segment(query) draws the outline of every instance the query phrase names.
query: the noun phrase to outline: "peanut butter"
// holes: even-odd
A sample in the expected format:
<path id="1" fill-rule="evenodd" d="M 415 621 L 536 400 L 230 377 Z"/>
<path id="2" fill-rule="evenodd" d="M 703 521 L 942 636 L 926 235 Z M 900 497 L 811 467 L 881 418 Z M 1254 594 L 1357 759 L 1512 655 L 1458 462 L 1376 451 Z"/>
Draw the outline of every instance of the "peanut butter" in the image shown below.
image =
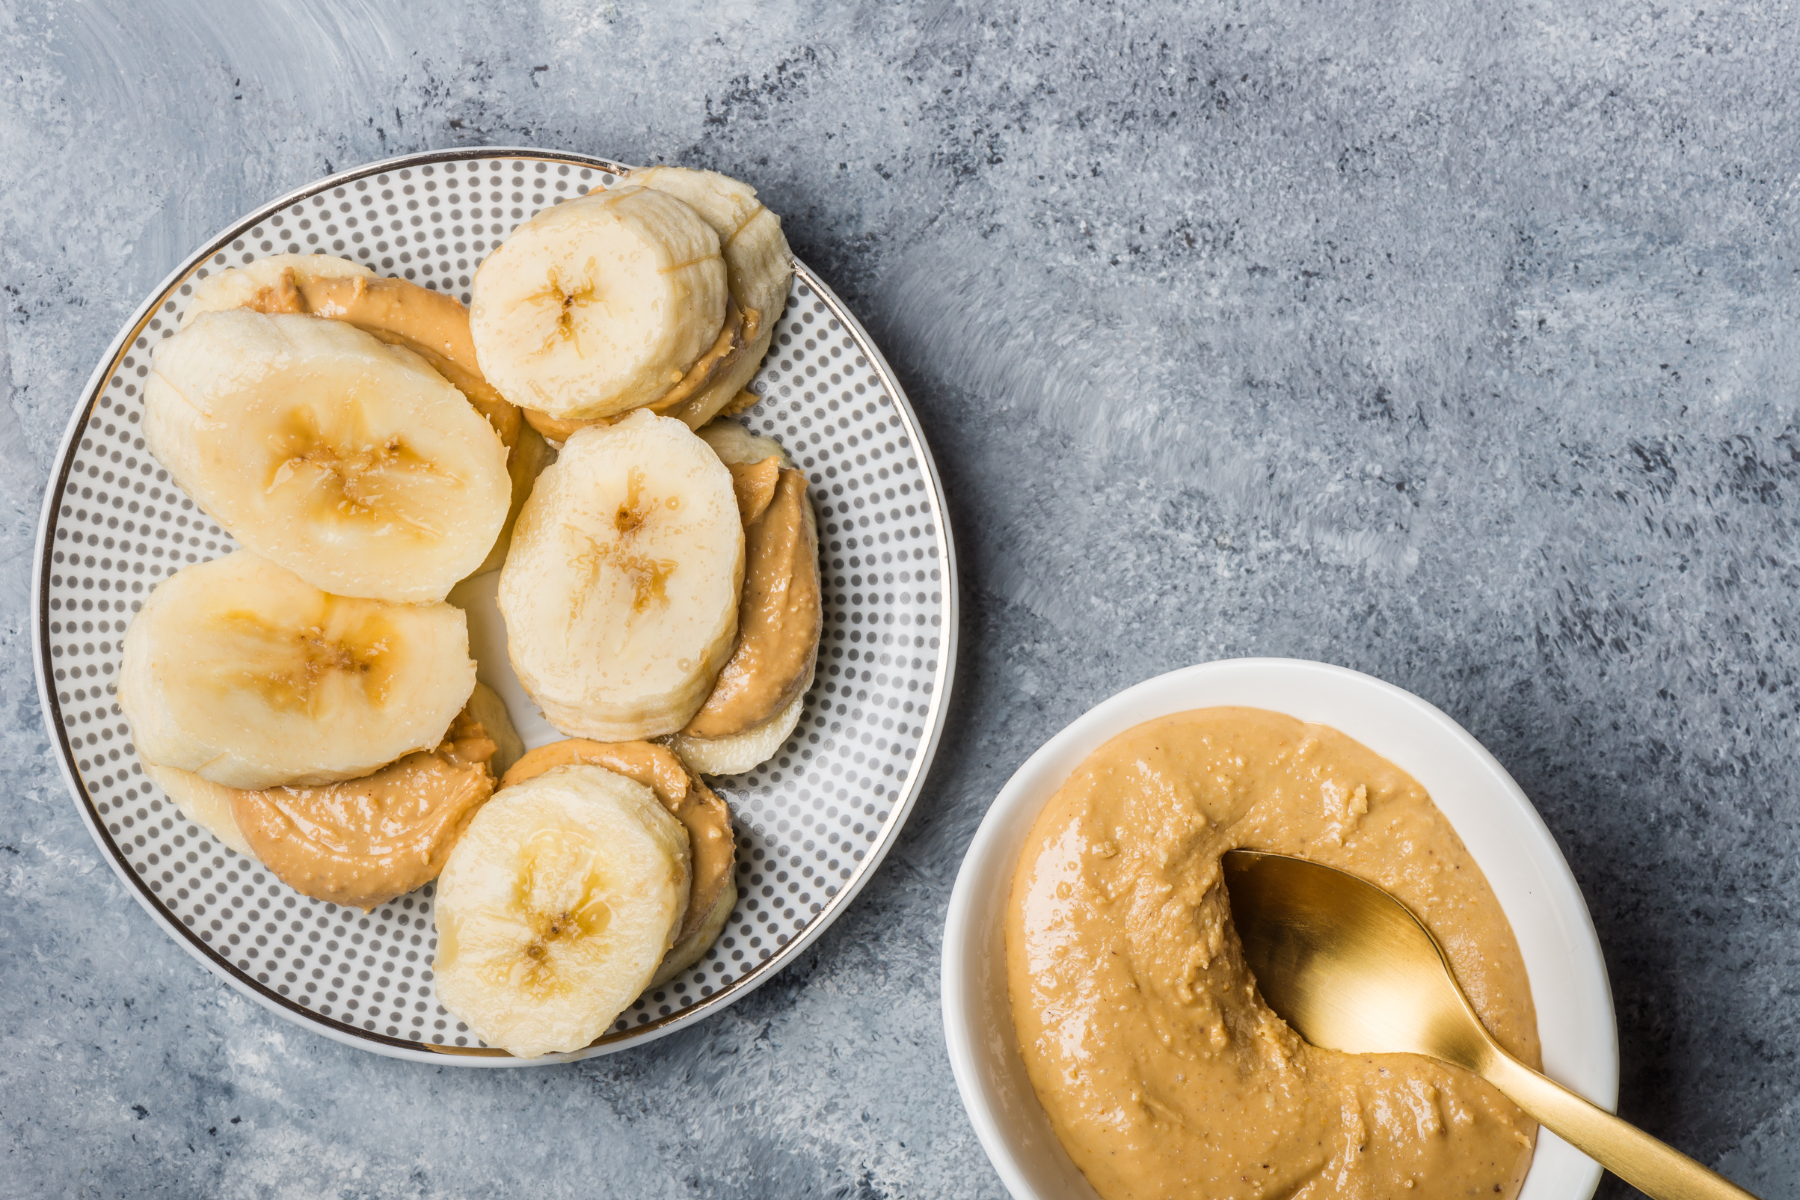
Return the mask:
<path id="1" fill-rule="evenodd" d="M 734 496 L 740 511 L 740 518 L 747 530 L 759 520 L 773 502 L 782 472 L 782 463 L 779 458 L 772 456 L 756 462 L 727 464 L 732 476 Z"/>
<path id="2" fill-rule="evenodd" d="M 435 878 L 476 809 L 490 797 L 495 783 L 487 765 L 496 748 L 483 727 L 465 712 L 457 717 L 439 748 L 406 756 L 365 778 L 318 787 L 279 787 L 256 791 L 231 790 L 230 805 L 234 820 L 255 854 L 279 879 L 304 894 L 336 904 L 372 909 Z"/>
<path id="3" fill-rule="evenodd" d="M 751 729 L 784 710 L 806 683 L 823 629 L 816 530 L 808 506 L 805 475 L 797 469 L 779 467 L 778 459 L 768 458 L 755 463 L 731 464 L 735 489 L 745 525 L 745 573 L 739 612 L 737 644 L 704 705 L 682 733 L 693 738 L 723 738 Z"/>
<path id="4" fill-rule="evenodd" d="M 611 424 L 614 418 L 609 417 L 586 419 L 564 418 L 554 417 L 539 410 L 524 408 L 521 412 L 526 423 L 546 439 L 559 445 L 564 442 L 575 432 L 587 426 Z"/>
<path id="5" fill-rule="evenodd" d="M 647 786 L 687 830 L 691 857 L 691 894 L 683 924 L 676 936 L 677 945 L 694 934 L 708 919 L 730 881 L 736 852 L 728 807 L 666 747 L 646 742 L 601 743 L 582 739 L 568 739 L 529 750 L 505 774 L 500 788 L 513 786 L 555 767 L 578 763 L 599 766 Z"/>
<path id="6" fill-rule="evenodd" d="M 1453 829 L 1420 786 L 1392 764 L 1334 730 L 1262 710 L 1220 707 L 1159 719 L 1123 733 L 1090 756 L 1051 800 L 1026 840 L 1004 918 L 1013 1020 L 1029 1077 L 1062 1144 L 1104 1200 L 1271 1198 L 1514 1197 L 1530 1164 L 1537 1127 L 1489 1084 L 1457 1068 L 1410 1055 L 1345 1055 L 1303 1043 L 1261 1000 L 1233 929 L 1219 859 L 1241 846 L 1299 856 L 1352 872 L 1401 898 L 1438 938 L 1482 1020 L 1508 1050 L 1532 1065 L 1540 1063 L 1535 1013 L 1522 958 L 1502 908 Z"/>
<path id="7" fill-rule="evenodd" d="M 739 391 L 736 396 L 714 415 L 720 417 L 728 417 L 747 411 L 762 401 L 763 397 L 757 393 L 746 388 Z"/>
<path id="8" fill-rule="evenodd" d="M 756 309 L 740 310 L 735 300 L 728 300 L 725 321 L 715 342 L 689 369 L 669 392 L 658 398 L 650 407 L 661 413 L 670 412 L 707 387 L 742 357 L 748 343 L 754 341 L 760 332 L 761 315 Z"/>

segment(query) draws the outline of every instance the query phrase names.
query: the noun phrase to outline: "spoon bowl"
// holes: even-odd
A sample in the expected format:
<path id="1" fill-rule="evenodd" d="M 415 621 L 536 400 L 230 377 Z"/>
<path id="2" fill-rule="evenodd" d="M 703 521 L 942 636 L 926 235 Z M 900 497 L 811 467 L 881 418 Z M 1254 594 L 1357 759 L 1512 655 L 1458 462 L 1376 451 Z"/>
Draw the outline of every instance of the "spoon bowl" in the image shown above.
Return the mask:
<path id="1" fill-rule="evenodd" d="M 1480 1075 L 1535 1119 L 1655 1200 L 1756 1200 L 1750 1193 L 1519 1062 L 1495 1043 L 1468 1001 L 1435 938 L 1402 903 L 1384 891 L 1341 870 L 1283 855 L 1234 849 L 1222 861 L 1232 916 L 1244 953 L 1265 1002 L 1301 1036 L 1319 1048 L 1350 1053 L 1410 1053 L 1428 1056 Z"/>

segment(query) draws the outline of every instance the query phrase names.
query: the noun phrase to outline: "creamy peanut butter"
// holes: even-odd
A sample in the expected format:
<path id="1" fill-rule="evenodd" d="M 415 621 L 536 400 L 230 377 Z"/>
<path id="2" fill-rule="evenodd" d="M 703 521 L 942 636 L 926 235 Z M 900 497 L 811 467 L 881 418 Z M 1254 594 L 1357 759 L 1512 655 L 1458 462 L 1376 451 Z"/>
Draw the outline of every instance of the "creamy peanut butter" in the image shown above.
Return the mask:
<path id="1" fill-rule="evenodd" d="M 745 525 L 745 573 L 738 622 L 738 642 L 706 702 L 682 732 L 686 736 L 709 739 L 730 736 L 752 728 L 783 711 L 806 684 L 823 629 L 816 530 L 809 518 L 805 473 L 781 466 L 776 458 L 768 458 L 755 463 L 731 464 L 735 489 Z"/>
<path id="2" fill-rule="evenodd" d="M 231 790 L 231 816 L 256 855 L 279 879 L 306 895 L 341 905 L 372 909 L 435 878 L 475 811 L 495 790 L 487 763 L 496 750 L 484 727 L 465 712 L 456 717 L 439 748 L 406 756 L 365 778 L 318 787 L 278 787 L 257 791 Z"/>
<path id="3" fill-rule="evenodd" d="M 506 773 L 499 786 L 505 789 L 557 767 L 578 763 L 599 766 L 647 786 L 688 831 L 691 860 L 691 894 L 683 923 L 675 938 L 678 944 L 696 933 L 711 917 L 730 880 L 736 850 L 727 806 L 666 747 L 646 742 L 601 743 L 582 739 L 568 739 L 529 750 Z"/>
<path id="4" fill-rule="evenodd" d="M 761 402 L 762 398 L 759 394 L 746 388 L 739 391 L 736 396 L 714 415 L 718 417 L 726 417 L 733 416 L 748 410 Z"/>
<path id="5" fill-rule="evenodd" d="M 1159 719 L 1129 730 L 1091 755 L 1052 799 L 1026 839 L 1004 920 L 1014 1025 L 1029 1077 L 1063 1145 L 1104 1200 L 1271 1198 L 1515 1197 L 1531 1159 L 1537 1127 L 1490 1085 L 1465 1071 L 1410 1055 L 1346 1055 L 1310 1047 L 1265 1006 L 1242 957 L 1218 860 L 1239 846 L 1298 856 L 1353 872 L 1400 898 L 1437 936 L 1481 1019 L 1507 1049 L 1535 1067 L 1540 1062 L 1535 1013 L 1523 962 L 1505 915 L 1474 861 L 1425 791 L 1405 773 L 1339 732 L 1262 710 L 1220 707 Z"/>
<path id="6" fill-rule="evenodd" d="M 748 344 L 756 339 L 761 330 L 761 315 L 756 309 L 740 310 L 735 300 L 728 300 L 725 319 L 715 343 L 677 380 L 671 389 L 649 406 L 660 414 L 670 412 L 684 403 L 693 395 L 709 386 L 722 374 L 741 359 Z"/>
<path id="7" fill-rule="evenodd" d="M 660 414 L 670 414 L 706 388 L 742 359 L 747 347 L 760 334 L 761 316 L 757 309 L 740 310 L 734 300 L 728 300 L 725 320 L 713 345 L 683 373 L 676 377 L 670 390 L 654 401 L 642 406 Z M 576 431 L 586 426 L 611 424 L 623 418 L 629 412 L 588 419 L 560 418 L 541 411 L 527 408 L 523 410 L 524 419 L 543 436 L 558 443 L 563 442 Z"/>
<path id="8" fill-rule="evenodd" d="M 554 417 L 541 411 L 527 408 L 521 410 L 525 422 L 547 440 L 559 445 L 567 441 L 574 432 L 589 425 L 611 424 L 612 418 L 579 419 Z"/>
<path id="9" fill-rule="evenodd" d="M 773 501 L 781 478 L 783 466 L 780 458 L 772 456 L 756 462 L 726 464 L 732 476 L 734 496 L 740 511 L 740 518 L 747 530 L 761 518 Z"/>

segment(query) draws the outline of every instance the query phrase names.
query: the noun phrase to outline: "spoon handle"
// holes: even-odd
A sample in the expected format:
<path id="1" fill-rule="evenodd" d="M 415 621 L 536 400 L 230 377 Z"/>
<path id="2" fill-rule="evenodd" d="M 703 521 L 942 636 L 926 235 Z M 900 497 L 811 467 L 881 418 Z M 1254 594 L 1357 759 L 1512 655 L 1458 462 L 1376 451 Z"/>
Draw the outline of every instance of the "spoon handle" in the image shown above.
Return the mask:
<path id="1" fill-rule="evenodd" d="M 1537 1121 L 1654 1200 L 1758 1200 L 1755 1196 L 1672 1148 L 1522 1064 L 1497 1048 L 1480 1073 Z"/>

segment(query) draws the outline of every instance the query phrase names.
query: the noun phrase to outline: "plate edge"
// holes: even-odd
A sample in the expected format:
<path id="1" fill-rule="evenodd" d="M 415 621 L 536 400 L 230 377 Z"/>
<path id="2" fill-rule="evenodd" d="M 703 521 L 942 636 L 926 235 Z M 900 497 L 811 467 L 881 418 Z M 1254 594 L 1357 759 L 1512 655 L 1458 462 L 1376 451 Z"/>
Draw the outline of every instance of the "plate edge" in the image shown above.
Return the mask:
<path id="1" fill-rule="evenodd" d="M 690 1009 L 606 1037 L 578 1051 L 532 1059 L 462 1053 L 343 1024 L 279 995 L 222 960 L 167 911 L 132 870 L 101 824 L 75 768 L 71 745 L 52 702 L 47 608 L 48 556 L 56 499 L 71 475 L 72 445 L 91 413 L 107 378 L 171 292 L 232 241 L 288 205 L 358 179 L 415 166 L 490 158 L 518 158 L 578 166 L 626 177 L 633 167 L 597 156 L 532 147 L 484 146 L 415 152 L 359 165 L 292 189 L 231 222 L 180 263 L 138 308 L 109 346 L 81 393 L 57 449 L 56 469 L 47 482 L 34 543 L 30 608 L 34 669 L 45 728 L 77 810 L 103 858 L 150 917 L 211 972 L 241 994 L 279 1017 L 339 1042 L 386 1056 L 421 1063 L 497 1068 L 557 1065 L 609 1054 L 652 1042 L 730 1007 L 774 977 L 839 918 L 884 861 L 915 806 L 940 742 L 953 681 L 960 607 L 954 550 L 942 480 L 919 428 L 916 413 L 873 339 L 840 299 L 807 265 L 795 258 L 795 271 L 860 343 L 899 414 L 938 504 L 936 539 L 942 566 L 946 619 L 935 682 L 932 720 L 887 836 L 864 861 L 860 870 L 782 950 Z"/>

